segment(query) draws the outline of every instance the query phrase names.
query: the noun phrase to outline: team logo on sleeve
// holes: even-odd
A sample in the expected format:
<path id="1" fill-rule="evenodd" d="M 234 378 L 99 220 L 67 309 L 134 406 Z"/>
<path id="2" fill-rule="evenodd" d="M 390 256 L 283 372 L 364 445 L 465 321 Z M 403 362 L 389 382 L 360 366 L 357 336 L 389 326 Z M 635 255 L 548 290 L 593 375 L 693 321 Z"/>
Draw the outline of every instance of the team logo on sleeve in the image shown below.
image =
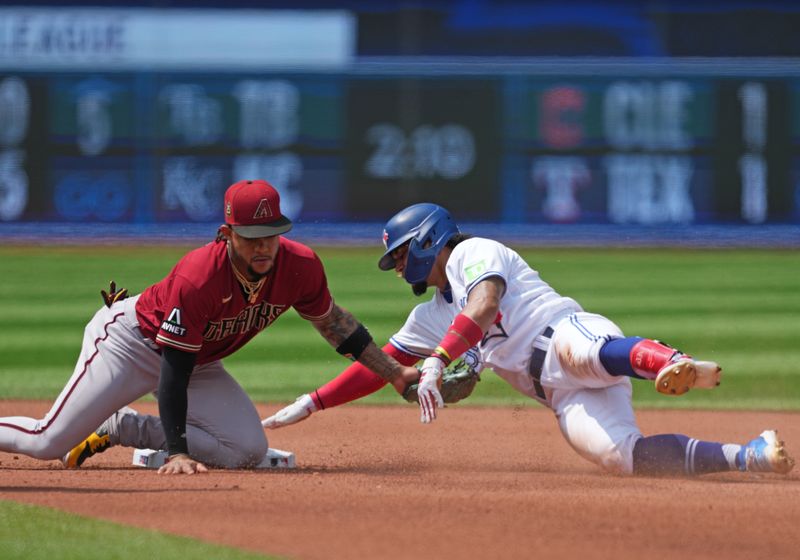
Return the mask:
<path id="1" fill-rule="evenodd" d="M 480 261 L 476 263 L 468 266 L 464 270 L 465 277 L 468 282 L 472 282 L 485 272 L 486 272 L 487 268 L 484 261 Z"/>
<path id="2" fill-rule="evenodd" d="M 182 325 L 181 312 L 180 308 L 174 307 L 165 321 L 163 321 L 160 328 L 164 331 L 177 336 L 185 336 L 186 332 L 186 328 Z"/>

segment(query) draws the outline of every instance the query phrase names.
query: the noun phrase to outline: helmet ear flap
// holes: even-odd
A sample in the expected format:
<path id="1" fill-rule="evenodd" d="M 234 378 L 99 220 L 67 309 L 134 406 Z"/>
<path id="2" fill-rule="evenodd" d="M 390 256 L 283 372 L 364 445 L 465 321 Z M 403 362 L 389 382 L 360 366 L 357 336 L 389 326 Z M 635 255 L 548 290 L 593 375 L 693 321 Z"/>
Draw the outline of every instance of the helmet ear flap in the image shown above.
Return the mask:
<path id="1" fill-rule="evenodd" d="M 383 241 L 386 251 L 378 263 L 381 270 L 391 270 L 396 264 L 391 255 L 392 251 L 408 241 L 407 259 L 404 275 L 407 282 L 413 284 L 426 281 L 436 258 L 452 235 L 459 233 L 458 228 L 447 210 L 440 206 L 430 203 L 419 203 L 404 209 L 390 219 L 384 227 Z"/>
<path id="2" fill-rule="evenodd" d="M 438 255 L 454 232 L 448 232 L 445 227 L 440 227 L 435 221 L 427 231 L 422 231 L 414 237 L 408 247 L 406 264 L 404 275 L 406 281 L 412 284 L 424 283 L 430 274 Z"/>

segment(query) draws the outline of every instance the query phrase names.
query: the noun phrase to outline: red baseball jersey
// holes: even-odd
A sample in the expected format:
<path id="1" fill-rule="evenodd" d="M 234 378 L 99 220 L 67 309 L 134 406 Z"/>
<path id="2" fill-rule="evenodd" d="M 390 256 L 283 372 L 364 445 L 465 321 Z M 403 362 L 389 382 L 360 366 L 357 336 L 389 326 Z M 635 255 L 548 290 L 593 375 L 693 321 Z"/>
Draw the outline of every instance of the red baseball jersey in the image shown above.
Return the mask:
<path id="1" fill-rule="evenodd" d="M 316 254 L 307 246 L 281 237 L 276 259 L 255 303 L 248 302 L 234 273 L 225 242 L 213 242 L 192 251 L 181 259 L 166 278 L 146 289 L 141 295 L 136 305 L 137 318 L 142 332 L 158 344 L 198 354 L 196 364 L 202 364 L 221 359 L 233 353 L 274 321 L 291 306 L 304 318 L 310 320 L 321 319 L 331 312 L 333 305 L 322 263 Z"/>

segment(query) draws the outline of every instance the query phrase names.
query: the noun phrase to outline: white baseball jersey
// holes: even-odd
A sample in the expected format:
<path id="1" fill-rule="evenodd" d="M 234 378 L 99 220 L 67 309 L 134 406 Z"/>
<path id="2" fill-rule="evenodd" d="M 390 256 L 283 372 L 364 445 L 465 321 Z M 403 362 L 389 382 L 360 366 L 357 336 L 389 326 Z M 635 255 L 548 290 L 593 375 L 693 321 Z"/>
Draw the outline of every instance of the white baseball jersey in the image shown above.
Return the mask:
<path id="1" fill-rule="evenodd" d="M 452 292 L 452 304 L 437 290 L 432 299 L 414 308 L 402 329 L 389 340 L 393 345 L 406 352 L 423 358 L 430 355 L 455 317 L 465 306 L 469 292 L 480 281 L 496 275 L 505 281 L 506 289 L 500 301 L 500 317 L 476 347 L 484 366 L 489 367 L 518 391 L 552 408 L 565 438 L 580 455 L 610 471 L 630 473 L 633 469 L 632 451 L 641 434 L 632 409 L 630 379 L 624 376 L 614 377 L 606 371 L 599 358 L 599 350 L 608 339 L 624 336 L 618 326 L 603 316 L 585 312 L 573 299 L 560 296 L 514 251 L 497 242 L 480 238 L 473 238 L 461 242 L 454 249 L 447 263 L 446 272 Z M 540 383 L 551 392 L 547 402 L 538 398 L 528 368 L 535 340 L 548 326 L 553 328 L 552 341 L 542 367 Z"/>
<path id="2" fill-rule="evenodd" d="M 471 238 L 458 244 L 453 250 L 447 264 L 446 272 L 452 293 L 452 303 L 448 303 L 438 289 L 429 302 L 419 305 L 412 311 L 402 329 L 391 338 L 392 344 L 404 351 L 422 357 L 428 357 L 444 335 L 451 322 L 465 307 L 469 292 L 479 282 L 493 276 L 502 278 L 507 286 L 501 299 L 499 320 L 488 330 L 478 347 L 483 366 L 491 368 L 521 393 L 535 398 L 533 382 L 528 372 L 528 363 L 531 357 L 534 338 L 560 318 L 582 309 L 574 299 L 560 296 L 513 250 L 496 241 L 480 238 Z"/>

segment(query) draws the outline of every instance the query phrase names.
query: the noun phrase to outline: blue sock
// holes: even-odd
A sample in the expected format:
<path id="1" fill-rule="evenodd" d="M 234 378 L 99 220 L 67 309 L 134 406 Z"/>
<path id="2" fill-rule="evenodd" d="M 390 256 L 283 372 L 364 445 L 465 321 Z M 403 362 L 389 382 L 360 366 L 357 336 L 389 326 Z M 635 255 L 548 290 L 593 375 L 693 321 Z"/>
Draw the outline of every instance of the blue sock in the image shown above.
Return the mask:
<path id="1" fill-rule="evenodd" d="M 601 362 L 606 370 L 613 376 L 626 376 L 640 379 L 644 379 L 635 373 L 631 364 L 630 359 L 631 349 L 640 341 L 644 339 L 640 337 L 616 338 L 608 341 L 601 347 L 599 354 Z"/>
<path id="2" fill-rule="evenodd" d="M 723 450 L 723 444 L 696 440 L 680 434 L 662 434 L 653 436 L 644 437 L 635 444 L 633 454 L 634 473 L 648 475 L 696 475 L 733 470 L 732 466 Z"/>

